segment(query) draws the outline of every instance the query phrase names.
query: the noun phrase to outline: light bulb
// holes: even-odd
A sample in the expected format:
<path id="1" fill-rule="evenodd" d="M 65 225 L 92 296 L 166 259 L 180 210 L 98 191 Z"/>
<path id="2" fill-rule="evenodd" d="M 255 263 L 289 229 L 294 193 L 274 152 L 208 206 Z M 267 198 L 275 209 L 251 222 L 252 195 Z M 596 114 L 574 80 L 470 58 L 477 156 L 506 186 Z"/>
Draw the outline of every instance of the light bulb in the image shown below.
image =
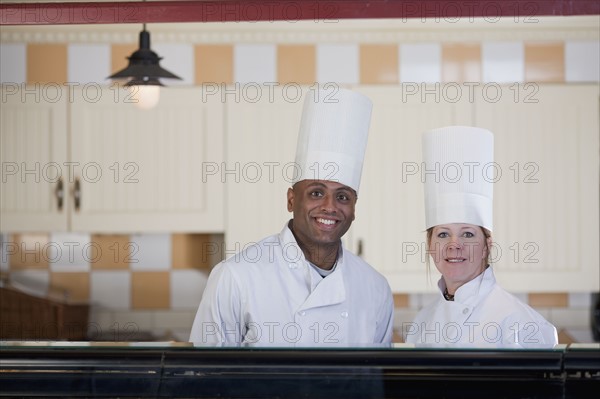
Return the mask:
<path id="1" fill-rule="evenodd" d="M 129 87 L 130 92 L 134 101 L 135 106 L 140 109 L 150 109 L 156 106 L 159 101 L 160 97 L 160 86 L 156 85 L 134 85 Z"/>

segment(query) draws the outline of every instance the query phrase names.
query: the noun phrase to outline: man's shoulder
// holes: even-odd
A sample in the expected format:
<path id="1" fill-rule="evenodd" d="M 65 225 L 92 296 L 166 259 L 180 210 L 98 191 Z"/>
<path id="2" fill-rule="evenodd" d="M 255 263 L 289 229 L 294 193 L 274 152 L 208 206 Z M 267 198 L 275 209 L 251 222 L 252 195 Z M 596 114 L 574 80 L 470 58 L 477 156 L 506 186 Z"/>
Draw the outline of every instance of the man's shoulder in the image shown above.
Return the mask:
<path id="1" fill-rule="evenodd" d="M 230 255 L 219 263 L 225 267 L 238 267 L 240 264 L 245 266 L 268 262 L 275 262 L 276 253 L 275 248 L 280 245 L 278 234 L 274 234 L 257 241 L 253 241 L 242 243 L 238 242 L 233 244 L 233 248 L 227 248 L 227 251 Z"/>

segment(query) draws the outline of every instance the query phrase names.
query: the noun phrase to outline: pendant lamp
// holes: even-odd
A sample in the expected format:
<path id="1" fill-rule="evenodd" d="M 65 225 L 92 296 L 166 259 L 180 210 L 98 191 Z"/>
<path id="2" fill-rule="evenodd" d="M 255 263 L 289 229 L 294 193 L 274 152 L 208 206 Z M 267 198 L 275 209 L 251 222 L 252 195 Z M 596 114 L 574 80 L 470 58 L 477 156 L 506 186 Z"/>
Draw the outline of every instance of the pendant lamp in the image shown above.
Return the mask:
<path id="1" fill-rule="evenodd" d="M 181 78 L 161 67 L 158 62 L 163 59 L 150 49 L 150 34 L 146 29 L 145 23 L 139 35 L 139 48 L 128 57 L 129 62 L 127 67 L 115 73 L 108 77 L 110 79 L 130 79 L 124 85 L 130 88 L 134 97 L 138 100 L 137 105 L 141 108 L 150 108 L 158 103 L 159 87 L 164 85 L 160 82 L 160 78 L 178 79 L 181 80 Z"/>

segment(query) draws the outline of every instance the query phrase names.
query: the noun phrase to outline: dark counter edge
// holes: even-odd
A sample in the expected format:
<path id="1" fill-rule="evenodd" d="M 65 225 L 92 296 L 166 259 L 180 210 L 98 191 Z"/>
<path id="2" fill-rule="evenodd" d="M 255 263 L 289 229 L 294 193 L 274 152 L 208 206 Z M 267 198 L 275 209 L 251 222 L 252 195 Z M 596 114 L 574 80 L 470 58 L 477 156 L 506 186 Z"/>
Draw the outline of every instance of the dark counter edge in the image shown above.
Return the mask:
<path id="1" fill-rule="evenodd" d="M 189 348 L 15 347 L 1 346 L 0 351 L 0 397 L 100 397 L 273 398 L 385 398 L 389 397 L 420 398 L 479 398 L 484 391 L 489 398 L 583 398 L 586 391 L 600 389 L 600 349 L 525 350 L 369 349 L 291 349 Z"/>

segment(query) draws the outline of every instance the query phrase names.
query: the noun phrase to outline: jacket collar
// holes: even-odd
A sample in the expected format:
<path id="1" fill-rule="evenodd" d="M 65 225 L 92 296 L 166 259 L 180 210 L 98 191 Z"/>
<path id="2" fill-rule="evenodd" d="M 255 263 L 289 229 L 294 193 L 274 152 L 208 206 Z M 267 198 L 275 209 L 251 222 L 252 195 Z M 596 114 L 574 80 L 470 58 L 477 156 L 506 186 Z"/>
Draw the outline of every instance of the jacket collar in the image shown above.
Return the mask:
<path id="1" fill-rule="evenodd" d="M 344 265 L 343 246 L 341 246 L 335 270 L 328 276 L 322 279 L 319 283 L 309 295 L 299 309 L 307 309 L 322 306 L 334 305 L 345 301 L 346 297 L 346 293 L 344 281 Z M 281 248 L 283 258 L 286 263 L 295 263 L 299 267 L 294 271 L 303 273 L 304 277 L 310 280 L 311 274 L 318 275 L 317 271 L 308 263 L 291 230 L 287 222 L 279 235 L 279 241 Z M 312 278 L 321 278 L 319 275 Z M 310 281 L 307 282 L 310 287 Z"/>
<path id="2" fill-rule="evenodd" d="M 476 304 L 481 297 L 488 293 L 492 289 L 496 282 L 492 267 L 488 266 L 482 273 L 470 281 L 464 284 L 455 291 L 454 302 L 472 305 Z M 442 296 L 446 289 L 446 285 L 442 277 L 438 282 L 438 287 Z"/>

